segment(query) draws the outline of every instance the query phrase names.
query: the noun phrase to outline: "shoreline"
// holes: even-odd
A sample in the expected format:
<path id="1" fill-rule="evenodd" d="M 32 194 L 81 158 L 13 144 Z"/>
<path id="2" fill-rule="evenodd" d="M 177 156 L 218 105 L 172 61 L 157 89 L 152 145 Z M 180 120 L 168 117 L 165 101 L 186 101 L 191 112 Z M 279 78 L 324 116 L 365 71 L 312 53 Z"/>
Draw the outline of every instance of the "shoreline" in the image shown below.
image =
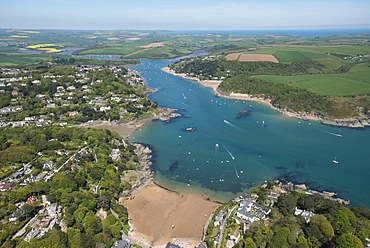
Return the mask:
<path id="1" fill-rule="evenodd" d="M 281 113 L 287 117 L 294 117 L 299 119 L 308 120 L 318 121 L 324 124 L 335 126 L 343 127 L 358 128 L 363 128 L 370 125 L 370 118 L 366 116 L 354 117 L 351 118 L 337 119 L 322 117 L 312 114 L 306 113 L 302 113 L 276 107 L 271 104 L 271 99 L 267 99 L 260 97 L 256 97 L 252 95 L 231 92 L 230 94 L 221 92 L 218 88 L 222 81 L 214 80 L 200 80 L 199 78 L 187 76 L 187 74 L 183 73 L 177 73 L 173 71 L 168 67 L 165 67 L 161 70 L 167 73 L 187 79 L 195 81 L 206 87 L 209 87 L 213 89 L 215 95 L 220 97 L 232 99 L 236 99 L 253 101 L 258 102 L 265 104 L 271 108 Z"/>
<path id="2" fill-rule="evenodd" d="M 116 122 L 102 121 L 95 121 L 83 123 L 75 126 L 77 127 L 103 129 L 107 129 L 111 131 L 116 131 L 122 138 L 127 139 L 135 133 L 136 131 L 141 130 L 142 127 L 151 122 L 157 120 L 166 121 L 172 118 L 176 118 L 182 115 L 174 112 L 178 109 L 159 108 L 156 112 L 149 116 L 141 117 L 138 119 L 130 121 L 120 121 Z"/>
<path id="3" fill-rule="evenodd" d="M 168 242 L 184 247 L 194 247 L 199 245 L 202 241 L 209 223 L 214 213 L 222 204 L 208 199 L 202 195 L 194 193 L 180 192 L 168 189 L 155 182 L 155 173 L 151 169 L 152 162 L 150 160 L 152 156 L 152 150 L 147 146 L 137 143 L 131 142 L 135 147 L 135 152 L 138 157 L 138 164 L 135 171 L 137 178 L 130 189 L 121 193 L 119 200 L 120 204 L 126 207 L 129 215 L 129 221 L 130 229 L 128 235 L 129 239 L 140 245 L 141 243 L 145 247 L 164 248 Z M 78 127 L 90 128 L 107 129 L 111 131 L 116 131 L 123 139 L 127 139 L 137 131 L 150 122 L 156 120 L 165 121 L 182 115 L 173 112 L 177 109 L 160 108 L 158 112 L 148 117 L 144 117 L 137 120 L 125 122 L 110 122 L 106 121 L 90 122 L 79 125 Z"/>

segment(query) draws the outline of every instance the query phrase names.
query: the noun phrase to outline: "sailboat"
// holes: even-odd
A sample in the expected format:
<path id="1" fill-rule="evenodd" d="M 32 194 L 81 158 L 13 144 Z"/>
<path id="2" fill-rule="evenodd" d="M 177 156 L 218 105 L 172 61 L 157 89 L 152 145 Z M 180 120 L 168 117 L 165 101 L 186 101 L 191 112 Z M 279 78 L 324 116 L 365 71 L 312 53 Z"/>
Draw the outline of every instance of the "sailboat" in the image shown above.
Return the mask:
<path id="1" fill-rule="evenodd" d="M 332 161 L 333 163 L 337 164 L 340 163 L 336 160 L 336 156 Z"/>

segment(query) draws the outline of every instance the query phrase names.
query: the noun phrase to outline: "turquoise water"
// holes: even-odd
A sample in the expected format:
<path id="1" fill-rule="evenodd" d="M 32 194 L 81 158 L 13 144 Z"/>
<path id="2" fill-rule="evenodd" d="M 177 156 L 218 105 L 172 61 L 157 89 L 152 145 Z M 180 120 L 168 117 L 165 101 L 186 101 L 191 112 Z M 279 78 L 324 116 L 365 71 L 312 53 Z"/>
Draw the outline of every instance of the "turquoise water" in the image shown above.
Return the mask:
<path id="1" fill-rule="evenodd" d="M 138 71 L 144 79 L 148 87 L 160 90 L 149 96 L 150 100 L 159 102 L 159 106 L 177 109 L 183 116 L 166 122 L 156 121 L 149 124 L 131 138 L 132 141 L 149 145 L 153 148 L 153 169 L 156 173 L 156 179 L 161 185 L 175 190 L 196 192 L 218 200 L 228 200 L 264 182 L 282 177 L 297 183 L 308 183 L 311 189 L 333 191 L 337 192 L 341 198 L 351 199 L 353 206 L 370 206 L 370 193 L 368 184 L 370 177 L 370 129 L 353 129 L 328 126 L 312 121 L 304 121 L 294 118 L 288 118 L 262 104 L 248 101 L 221 98 L 214 96 L 212 90 L 191 81 L 164 72 L 160 69 L 172 63 L 176 60 L 165 60 L 157 61 L 143 60 L 141 64 L 130 68 Z M 251 115 L 238 117 L 239 112 L 246 109 L 251 111 Z M 195 127 L 197 131 L 185 131 L 186 127 Z M 333 159 L 339 160 L 338 164 L 332 163 Z"/>

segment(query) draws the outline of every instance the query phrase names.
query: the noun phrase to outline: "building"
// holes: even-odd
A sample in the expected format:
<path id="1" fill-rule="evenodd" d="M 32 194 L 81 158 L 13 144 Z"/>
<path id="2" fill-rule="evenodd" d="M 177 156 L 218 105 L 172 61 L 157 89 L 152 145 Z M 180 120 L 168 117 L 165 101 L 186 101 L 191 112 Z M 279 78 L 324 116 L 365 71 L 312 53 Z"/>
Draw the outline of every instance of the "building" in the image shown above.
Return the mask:
<path id="1" fill-rule="evenodd" d="M 0 191 L 7 191 L 11 190 L 14 186 L 14 184 L 12 183 L 4 183 L 0 184 Z"/>
<path id="2" fill-rule="evenodd" d="M 314 213 L 304 210 L 303 210 L 296 208 L 295 209 L 294 215 L 300 215 L 304 217 L 306 221 L 307 224 L 310 220 L 310 219 L 314 214 Z"/>
<path id="3" fill-rule="evenodd" d="M 112 248 L 130 248 L 131 244 L 124 240 L 118 240 L 116 241 L 115 241 L 111 247 Z"/>
<path id="4" fill-rule="evenodd" d="M 44 162 L 43 169 L 52 169 L 54 166 L 54 162 L 53 161 L 49 161 L 45 163 Z"/>
<path id="5" fill-rule="evenodd" d="M 221 223 L 226 212 L 226 210 L 221 210 L 217 216 L 215 217 L 214 226 L 218 226 L 222 224 Z"/>
<path id="6" fill-rule="evenodd" d="M 228 241 L 226 243 L 226 247 L 230 248 L 233 247 L 240 241 L 241 237 L 240 233 L 236 230 L 235 229 L 229 237 Z"/>
<path id="7" fill-rule="evenodd" d="M 23 177 L 24 173 L 22 172 L 17 172 L 13 173 L 11 176 L 10 174 L 10 178 L 14 180 L 14 179 L 18 179 Z"/>
<path id="8" fill-rule="evenodd" d="M 171 243 L 169 241 L 165 247 L 166 248 L 183 248 L 179 246 Z"/>
<path id="9" fill-rule="evenodd" d="M 61 209 L 58 205 L 57 203 L 52 203 L 50 206 L 46 207 L 46 209 L 48 213 L 48 215 L 52 217 L 56 217 L 60 214 L 61 210 Z"/>
<path id="10" fill-rule="evenodd" d="M 26 202 L 28 204 L 32 203 L 37 200 L 35 197 L 29 197 Z"/>

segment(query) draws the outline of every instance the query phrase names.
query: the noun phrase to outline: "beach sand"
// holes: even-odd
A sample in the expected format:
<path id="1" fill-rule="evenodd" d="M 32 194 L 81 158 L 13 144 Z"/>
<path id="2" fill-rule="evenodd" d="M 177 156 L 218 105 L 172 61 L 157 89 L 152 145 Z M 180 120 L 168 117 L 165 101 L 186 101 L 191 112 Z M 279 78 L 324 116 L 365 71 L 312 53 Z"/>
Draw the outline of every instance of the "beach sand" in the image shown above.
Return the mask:
<path id="1" fill-rule="evenodd" d="M 169 191 L 154 184 L 150 184 L 140 188 L 135 198 L 131 200 L 121 198 L 121 203 L 128 209 L 129 217 L 135 229 L 129 237 L 135 238 L 141 242 L 150 244 L 155 247 L 165 247 L 166 243 L 171 242 L 179 245 L 183 247 L 193 247 L 201 242 L 205 226 L 211 215 L 221 204 L 203 199 L 200 195 L 185 193 L 180 193 Z"/>
<path id="2" fill-rule="evenodd" d="M 113 125 L 107 122 L 103 122 L 93 126 L 93 128 L 100 129 L 107 129 L 111 131 L 116 131 L 122 138 L 126 139 L 134 133 L 138 127 L 134 126 L 136 125 L 129 124 L 125 124 Z"/>

